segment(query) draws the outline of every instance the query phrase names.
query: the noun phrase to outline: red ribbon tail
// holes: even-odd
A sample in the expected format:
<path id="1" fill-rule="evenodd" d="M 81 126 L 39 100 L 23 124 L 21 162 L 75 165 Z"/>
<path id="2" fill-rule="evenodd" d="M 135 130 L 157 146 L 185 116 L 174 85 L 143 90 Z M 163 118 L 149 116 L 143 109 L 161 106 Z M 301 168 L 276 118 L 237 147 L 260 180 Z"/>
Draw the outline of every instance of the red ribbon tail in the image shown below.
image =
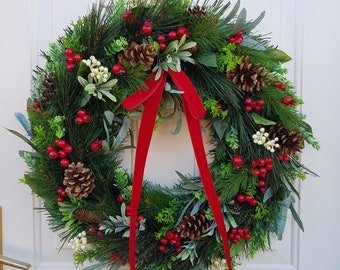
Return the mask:
<path id="1" fill-rule="evenodd" d="M 200 122 L 199 120 L 194 118 L 188 111 L 189 110 L 188 101 L 185 99 L 183 99 L 184 110 L 188 125 L 188 127 L 196 159 L 203 185 L 209 204 L 211 208 L 220 234 L 222 239 L 228 268 L 230 270 L 232 270 L 232 265 L 230 252 L 230 248 L 228 242 L 228 237 L 220 203 L 218 194 L 216 192 L 206 157 L 201 131 Z"/>
<path id="2" fill-rule="evenodd" d="M 130 227 L 129 250 L 129 261 L 131 270 L 135 270 L 135 260 L 136 242 L 137 238 L 136 231 L 137 227 L 136 223 L 138 211 L 138 208 L 142 191 L 142 185 L 144 174 L 145 165 L 153 131 L 156 118 L 166 79 L 166 75 L 162 74 L 161 78 L 155 84 L 151 81 L 148 83 L 153 87 L 148 90 L 154 94 L 148 96 L 148 98 L 145 103 L 144 111 L 143 112 L 138 135 L 134 171 L 132 187 L 131 207 L 130 218 Z M 127 99 L 138 96 L 134 95 L 128 97 Z M 131 103 L 137 104 L 137 102 L 131 102 Z M 130 104 L 129 99 L 128 102 Z"/>

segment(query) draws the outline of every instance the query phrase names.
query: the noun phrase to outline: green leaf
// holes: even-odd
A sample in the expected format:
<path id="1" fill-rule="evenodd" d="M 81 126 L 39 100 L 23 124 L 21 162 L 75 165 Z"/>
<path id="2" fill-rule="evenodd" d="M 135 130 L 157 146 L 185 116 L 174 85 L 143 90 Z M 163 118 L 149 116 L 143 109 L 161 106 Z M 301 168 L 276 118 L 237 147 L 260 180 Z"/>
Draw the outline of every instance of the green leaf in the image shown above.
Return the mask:
<path id="1" fill-rule="evenodd" d="M 104 95 L 114 102 L 118 101 L 117 100 L 115 96 L 108 92 L 104 90 L 99 90 L 98 92 L 102 93 Z"/>
<path id="2" fill-rule="evenodd" d="M 89 101 L 91 97 L 91 95 L 89 95 L 85 90 L 82 92 L 82 96 L 80 97 L 79 104 L 80 107 L 84 107 Z"/>
<path id="3" fill-rule="evenodd" d="M 290 61 L 292 58 L 286 54 L 286 53 L 281 50 L 277 49 L 268 49 L 266 50 L 261 52 L 267 59 L 271 59 L 272 61 L 276 61 L 282 63 Z"/>
<path id="4" fill-rule="evenodd" d="M 84 88 L 89 84 L 87 80 L 80 76 L 78 76 L 78 81 Z"/>
<path id="5" fill-rule="evenodd" d="M 218 119 L 213 121 L 213 126 L 220 140 L 222 140 L 226 131 L 228 127 L 228 125 L 226 121 L 224 120 L 220 120 Z"/>
<path id="6" fill-rule="evenodd" d="M 6 131 L 7 130 L 13 134 L 20 138 L 25 142 L 31 146 L 31 147 L 37 151 L 37 149 L 35 145 L 27 138 L 23 135 L 16 131 L 11 129 L 7 129 L 6 127 Z"/>
<path id="7" fill-rule="evenodd" d="M 289 208 L 291 212 L 294 219 L 302 231 L 304 231 L 304 227 L 302 222 L 292 203 L 291 203 Z"/>
<path id="8" fill-rule="evenodd" d="M 114 118 L 114 113 L 110 111 L 106 111 L 105 110 L 104 115 L 109 124 L 112 125 Z"/>
<path id="9" fill-rule="evenodd" d="M 269 126 L 276 125 L 276 122 L 266 119 L 255 113 L 251 113 L 251 115 L 255 123 L 261 125 L 265 125 Z"/>
<path id="10" fill-rule="evenodd" d="M 217 67 L 217 63 L 216 54 L 210 53 L 206 53 L 208 54 L 202 54 L 197 57 L 197 60 L 199 63 L 208 67 L 212 67 L 216 68 Z"/>

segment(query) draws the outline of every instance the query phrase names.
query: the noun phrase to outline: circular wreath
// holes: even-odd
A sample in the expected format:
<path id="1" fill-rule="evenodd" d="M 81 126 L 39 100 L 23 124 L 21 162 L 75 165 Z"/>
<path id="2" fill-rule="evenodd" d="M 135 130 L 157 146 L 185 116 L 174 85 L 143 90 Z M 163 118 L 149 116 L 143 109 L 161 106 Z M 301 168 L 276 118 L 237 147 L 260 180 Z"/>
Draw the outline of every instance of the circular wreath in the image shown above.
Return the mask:
<path id="1" fill-rule="evenodd" d="M 176 132 L 180 132 L 181 114 L 191 105 L 193 110 L 203 104 L 211 145 L 209 169 L 215 188 L 221 207 L 233 264 L 242 256 L 252 257 L 256 252 L 270 248 L 269 239 L 271 233 L 282 239 L 288 208 L 299 226 L 303 229 L 302 223 L 293 207 L 294 197 L 300 197 L 293 183 L 298 178 L 303 179 L 307 173 L 312 173 L 299 162 L 298 156 L 306 143 L 318 148 L 318 142 L 314 139 L 311 128 L 297 109 L 302 102 L 295 93 L 293 84 L 286 77 L 286 70 L 281 64 L 291 59 L 284 52 L 270 45 L 267 38 L 252 33 L 264 14 L 253 20 L 246 20 L 246 10 L 239 11 L 239 2 L 232 8 L 223 1 L 200 5 L 188 1 L 170 0 L 166 1 L 140 1 L 100 3 L 92 8 L 88 15 L 69 25 L 62 37 L 50 45 L 49 51 L 41 54 L 47 62 L 35 70 L 34 85 L 27 107 L 28 122 L 22 114 L 15 114 L 27 131 L 28 137 L 13 132 L 30 144 L 34 152 L 20 151 L 30 170 L 22 180 L 40 197 L 49 216 L 50 228 L 54 231 L 60 231 L 61 238 L 74 249 L 74 261 L 78 265 L 90 260 L 96 263 L 85 269 L 116 269 L 128 263 L 131 203 L 134 186 L 132 178 L 121 165 L 121 153 L 125 148 L 134 147 L 130 120 L 144 110 L 148 119 L 145 98 L 131 110 L 122 105 L 129 98 L 148 94 L 160 82 L 162 100 L 157 112 L 157 122 L 149 124 L 153 127 L 170 117 L 178 117 Z M 177 172 L 179 181 L 170 188 L 144 181 L 136 220 L 132 222 L 137 230 L 136 269 L 225 269 L 228 263 L 225 259 L 225 248 L 201 178 Z M 201 99 L 192 104 L 184 99 L 183 83 L 185 89 L 190 83 Z M 184 77 L 169 76 L 165 74 L 180 74 Z M 143 147 L 143 141 L 136 146 Z"/>

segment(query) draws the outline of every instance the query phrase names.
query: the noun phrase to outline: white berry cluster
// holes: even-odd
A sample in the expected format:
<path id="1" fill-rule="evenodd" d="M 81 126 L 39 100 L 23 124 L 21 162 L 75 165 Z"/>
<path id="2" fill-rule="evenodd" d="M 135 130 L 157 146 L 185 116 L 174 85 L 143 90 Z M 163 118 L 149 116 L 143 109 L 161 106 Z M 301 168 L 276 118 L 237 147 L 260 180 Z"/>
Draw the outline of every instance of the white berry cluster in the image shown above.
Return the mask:
<path id="1" fill-rule="evenodd" d="M 278 139 L 277 137 L 271 140 L 267 137 L 269 137 L 269 133 L 265 132 L 265 130 L 264 128 L 260 128 L 260 130 L 256 132 L 256 133 L 252 135 L 253 141 L 255 144 L 262 145 L 269 151 L 273 153 L 275 150 L 275 148 L 279 148 L 280 145 L 277 143 Z"/>
<path id="2" fill-rule="evenodd" d="M 207 269 L 209 270 L 218 270 L 227 269 L 227 266 L 226 259 L 216 258 L 214 259 L 213 260 L 211 266 Z"/>
<path id="3" fill-rule="evenodd" d="M 91 76 L 93 78 L 97 79 L 98 83 L 98 84 L 107 82 L 109 78 L 109 72 L 107 67 L 101 66 L 101 62 L 97 60 L 94 56 L 90 56 L 90 59 L 85 60 L 81 60 L 90 68 L 91 73 L 88 75 Z"/>
<path id="4" fill-rule="evenodd" d="M 70 240 L 68 244 L 74 251 L 75 252 L 83 251 L 86 250 L 87 241 L 86 232 L 84 231 L 83 231 L 77 235 L 77 236 Z"/>

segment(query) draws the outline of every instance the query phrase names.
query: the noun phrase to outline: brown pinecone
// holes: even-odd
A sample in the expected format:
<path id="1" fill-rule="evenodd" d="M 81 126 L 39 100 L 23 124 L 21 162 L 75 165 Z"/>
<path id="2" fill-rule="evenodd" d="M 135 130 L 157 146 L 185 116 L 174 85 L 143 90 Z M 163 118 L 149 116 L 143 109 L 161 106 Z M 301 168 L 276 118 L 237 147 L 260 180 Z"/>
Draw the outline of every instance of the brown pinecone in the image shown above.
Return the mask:
<path id="1" fill-rule="evenodd" d="M 82 222 L 89 223 L 100 223 L 106 218 L 100 214 L 94 213 L 89 210 L 89 209 L 82 207 L 81 208 L 77 208 L 74 212 L 74 214 L 75 218 Z"/>
<path id="2" fill-rule="evenodd" d="M 156 52 L 153 46 L 149 44 L 138 44 L 134 42 L 133 41 L 130 45 L 125 47 L 123 52 L 121 52 L 118 56 L 119 61 L 122 65 L 125 61 L 130 62 L 130 64 L 134 67 L 136 67 L 140 65 L 144 65 L 145 66 L 144 71 L 146 71 L 150 69 L 154 61 L 155 55 L 156 57 Z"/>
<path id="3" fill-rule="evenodd" d="M 196 6 L 190 7 L 187 9 L 187 13 L 190 15 L 197 15 L 202 17 L 206 15 L 206 11 L 204 6 L 194 5 Z"/>
<path id="4" fill-rule="evenodd" d="M 303 147 L 303 140 L 304 142 L 302 135 L 299 131 L 298 129 L 293 130 L 291 131 L 287 129 L 281 123 L 276 126 L 272 126 L 270 129 L 269 134 L 270 138 L 274 139 L 275 137 L 279 138 L 277 143 L 281 146 L 279 148 L 280 152 L 286 155 L 291 156 L 295 155 L 297 152 L 301 152 L 301 151 Z"/>
<path id="5" fill-rule="evenodd" d="M 41 85 L 42 83 L 42 87 L 40 90 L 41 99 L 42 103 L 43 106 L 47 106 L 51 104 L 53 101 L 55 97 L 54 84 L 54 75 L 51 73 L 50 73 L 42 80 Z"/>
<path id="6" fill-rule="evenodd" d="M 188 238 L 191 240 L 198 240 L 203 234 L 210 226 L 212 222 L 205 217 L 206 211 L 203 209 L 200 210 L 194 215 L 192 217 L 188 211 L 186 214 L 182 219 L 177 227 L 177 231 L 180 235 L 181 238 Z"/>
<path id="7" fill-rule="evenodd" d="M 253 92 L 254 89 L 259 90 L 266 87 L 266 81 L 265 76 L 266 74 L 266 70 L 258 64 L 256 65 L 251 62 L 248 57 L 242 57 L 242 62 L 232 69 L 233 70 L 228 71 L 226 75 L 228 79 L 231 79 L 233 83 L 239 86 L 241 90 L 248 92 Z"/>
<path id="8" fill-rule="evenodd" d="M 76 165 L 73 161 L 64 172 L 64 178 L 63 183 L 66 187 L 66 192 L 71 193 L 74 198 L 78 199 L 87 198 L 93 190 L 95 186 L 94 182 L 94 178 L 89 168 L 84 167 L 84 164 L 79 161 Z"/>

